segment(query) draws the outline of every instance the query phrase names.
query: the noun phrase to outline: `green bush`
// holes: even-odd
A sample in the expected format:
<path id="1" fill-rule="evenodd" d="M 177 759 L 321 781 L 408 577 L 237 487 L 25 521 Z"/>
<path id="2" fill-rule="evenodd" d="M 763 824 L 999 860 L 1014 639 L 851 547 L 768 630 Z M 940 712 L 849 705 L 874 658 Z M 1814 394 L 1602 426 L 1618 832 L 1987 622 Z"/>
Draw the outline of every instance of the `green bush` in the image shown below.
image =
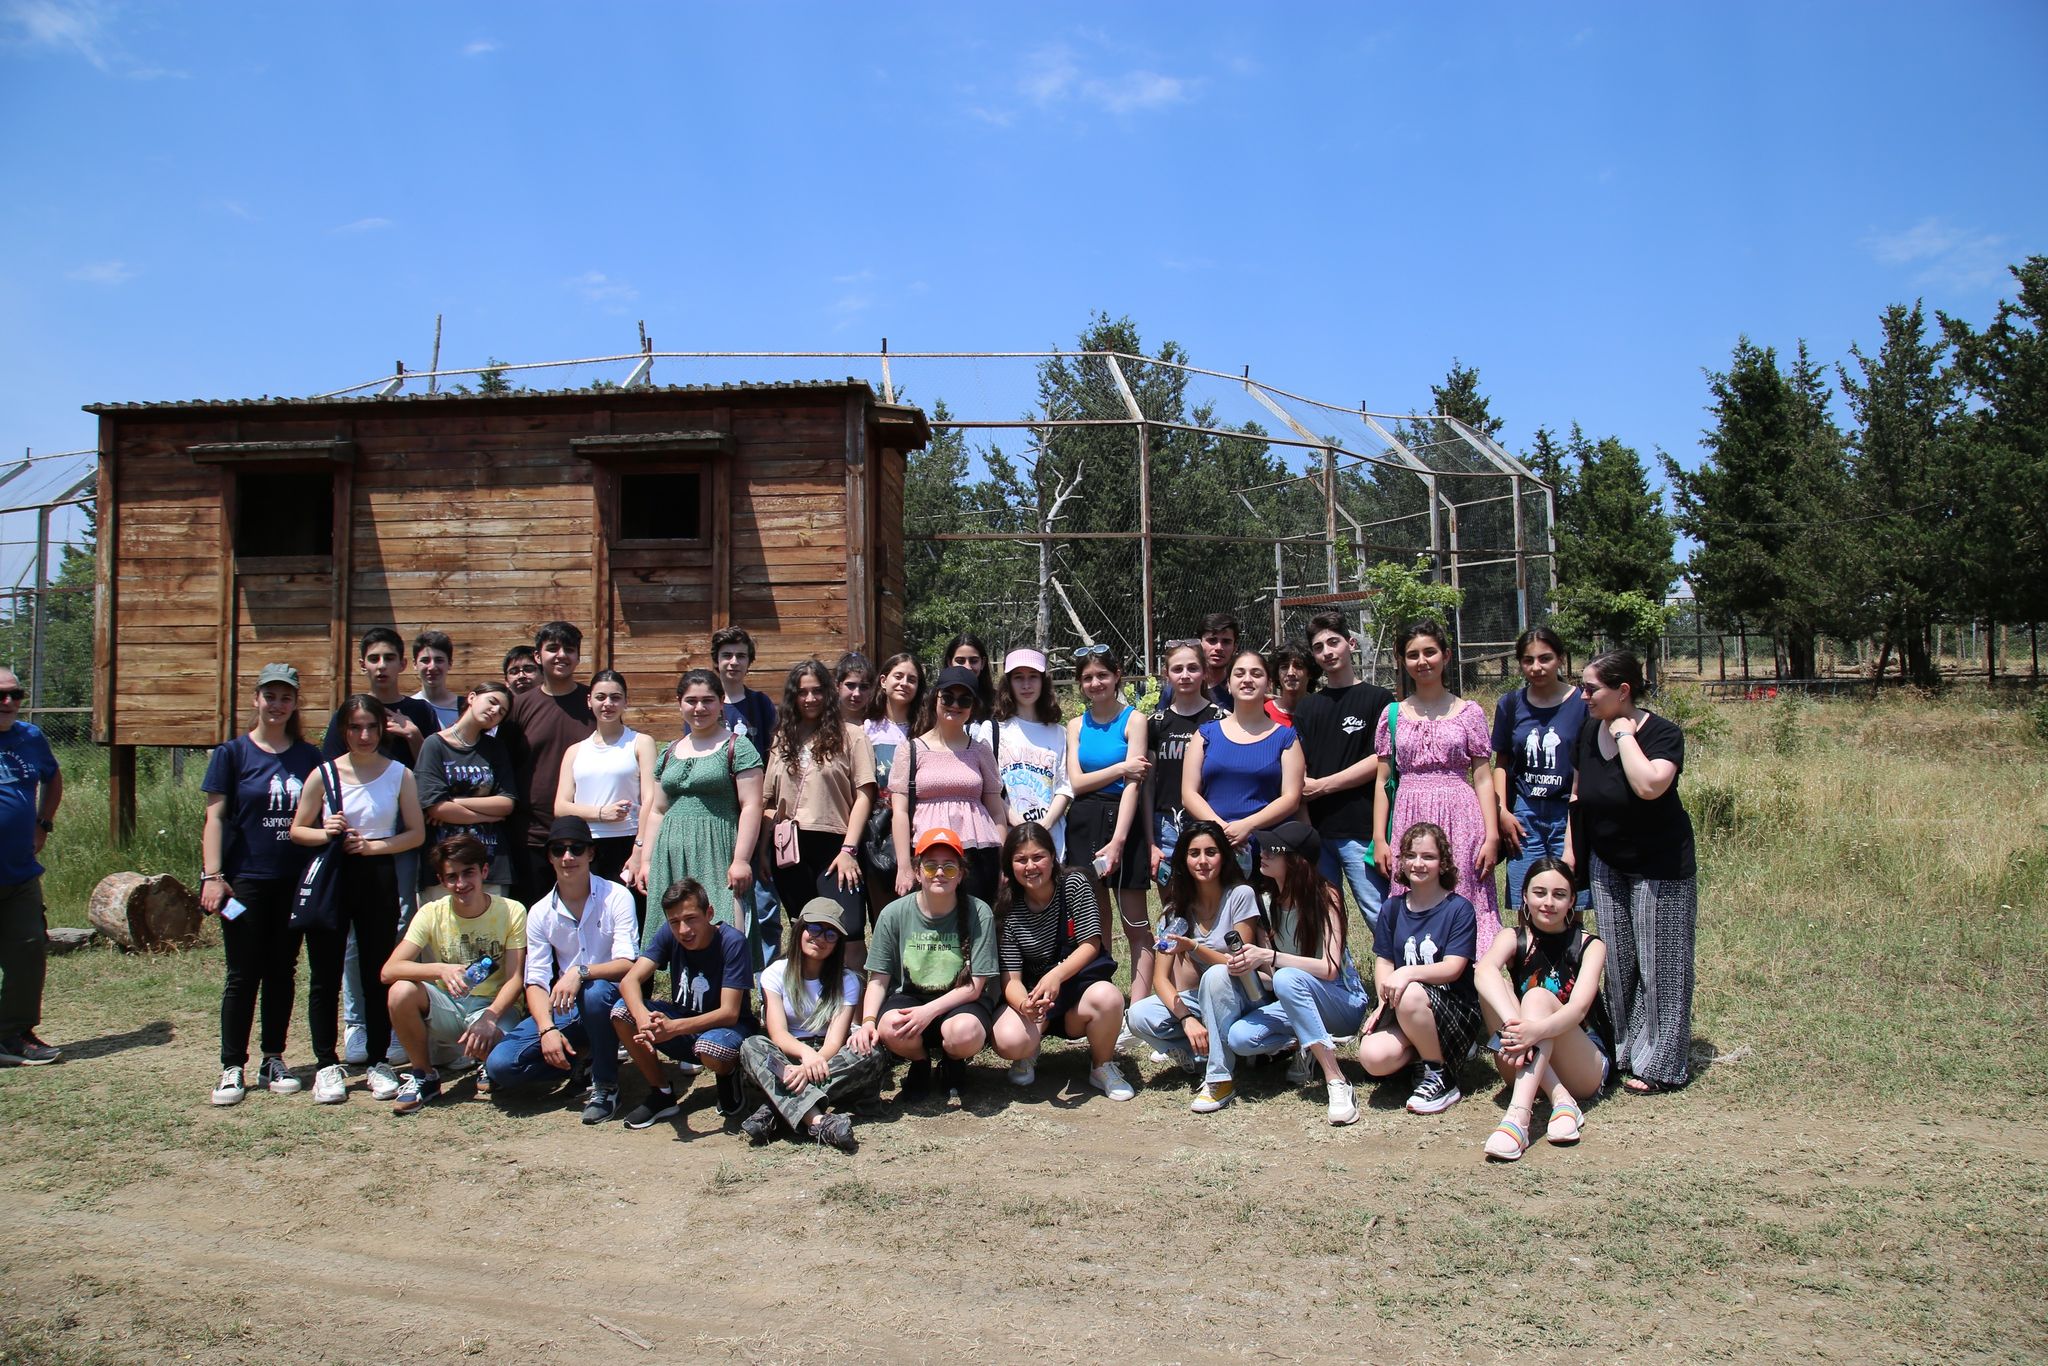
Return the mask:
<path id="1" fill-rule="evenodd" d="M 1782 757 L 1795 757 L 1808 747 L 1811 704 L 1801 694 L 1786 692 L 1769 702 L 1765 728 L 1773 752 Z"/>
<path id="2" fill-rule="evenodd" d="M 2026 712 L 2031 724 L 2034 739 L 2043 744 L 2048 744 L 2048 692 L 2043 692 L 2036 695 Z"/>
<path id="3" fill-rule="evenodd" d="M 1725 711 L 1693 683 L 1660 684 L 1646 701 L 1653 711 L 1678 725 L 1685 736 L 1689 750 L 1694 747 L 1707 748 L 1727 739 L 1729 724 Z"/>

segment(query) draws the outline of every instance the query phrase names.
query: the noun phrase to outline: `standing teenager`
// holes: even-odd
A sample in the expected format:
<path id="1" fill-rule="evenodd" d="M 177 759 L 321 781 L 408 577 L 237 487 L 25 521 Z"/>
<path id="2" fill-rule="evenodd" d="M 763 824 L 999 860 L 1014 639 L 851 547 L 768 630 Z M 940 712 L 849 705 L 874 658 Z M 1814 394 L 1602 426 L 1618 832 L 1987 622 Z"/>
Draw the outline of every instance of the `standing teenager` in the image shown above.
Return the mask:
<path id="1" fill-rule="evenodd" d="M 1266 702 L 1267 714 L 1279 724 L 1293 726 L 1296 712 L 1304 699 L 1311 694 L 1320 672 L 1317 662 L 1306 647 L 1296 642 L 1288 641 L 1275 646 L 1267 658 L 1267 667 L 1274 687 Z"/>
<path id="2" fill-rule="evenodd" d="M 417 634 L 412 643 L 413 668 L 421 687 L 412 696 L 428 705 L 436 715 L 436 729 L 445 729 L 453 725 L 463 710 L 465 700 L 448 685 L 447 679 L 453 663 L 454 645 L 446 632 L 430 629 Z"/>
<path id="3" fill-rule="evenodd" d="M 1508 861 L 1506 895 L 1509 905 L 1520 906 L 1527 870 L 1537 859 L 1564 855 L 1578 735 L 1586 722 L 1585 699 L 1565 673 L 1566 650 L 1559 636 L 1546 625 L 1524 630 L 1514 646 L 1525 685 L 1504 695 L 1496 702 L 1491 740 L 1494 757 L 1493 783 L 1501 838 L 1512 853 Z"/>
<path id="4" fill-rule="evenodd" d="M 868 835 L 863 842 L 870 851 L 877 847 L 876 833 L 889 850 L 889 867 L 877 868 L 872 859 L 863 861 L 869 925 L 897 895 L 894 860 L 894 820 L 890 789 L 891 769 L 898 753 L 907 746 L 923 711 L 925 693 L 922 667 L 911 653 L 899 653 L 883 661 L 863 728 L 875 755 L 878 806 L 887 816 L 886 820 L 871 819 Z"/>
<path id="5" fill-rule="evenodd" d="M 833 677 L 841 716 L 846 722 L 864 727 L 877 682 L 877 674 L 870 660 L 860 652 L 850 651 L 843 654 L 833 668 Z"/>
<path id="6" fill-rule="evenodd" d="M 746 679 L 757 658 L 755 643 L 749 633 L 741 627 L 730 626 L 713 633 L 710 643 L 714 666 L 720 682 L 724 711 L 724 723 L 733 735 L 747 738 L 759 753 L 766 754 L 779 720 L 774 700 L 766 694 L 747 686 Z"/>
<path id="7" fill-rule="evenodd" d="M 347 751 L 307 775 L 289 833 L 295 843 L 312 848 L 335 846 L 340 852 L 333 895 L 333 924 L 307 927 L 305 934 L 310 973 L 309 996 L 310 1027 L 318 1066 L 313 1095 L 318 1103 L 340 1103 L 346 1099 L 346 1078 L 338 1048 L 337 1010 L 348 940 L 353 934 L 362 960 L 381 965 L 390 953 L 399 932 L 398 853 L 421 847 L 425 825 L 412 772 L 378 750 L 388 731 L 385 706 L 367 693 L 346 699 L 339 714 Z M 400 1086 L 388 1062 L 392 1042 L 385 991 L 366 991 L 363 1001 L 367 1055 L 374 1060 L 367 1079 L 374 1097 L 390 1101 Z M 341 810 L 329 810 L 327 773 L 339 780 Z"/>
<path id="8" fill-rule="evenodd" d="M 1149 773 L 1146 718 L 1121 698 L 1122 669 L 1105 645 L 1097 644 L 1074 651 L 1078 680 L 1088 707 L 1068 725 L 1067 775 L 1076 798 L 1070 812 L 1065 864 L 1087 871 L 1099 889 L 1103 922 L 1116 913 L 1131 951 L 1133 999 L 1142 998 L 1151 977 L 1152 938 L 1146 902 L 1152 869 L 1142 818 L 1142 790 Z"/>
<path id="9" fill-rule="evenodd" d="M 1229 716 L 1202 726 L 1188 748 L 1182 779 L 1183 806 L 1191 817 L 1221 824 L 1243 869 L 1251 871 L 1253 836 L 1293 816 L 1299 805 L 1304 768 L 1295 730 L 1278 725 L 1264 710 L 1268 681 L 1264 658 L 1255 651 L 1240 651 L 1230 664 L 1230 686 L 1233 706 Z"/>
<path id="10" fill-rule="evenodd" d="M 1057 849 L 1063 849 L 1066 816 L 1073 798 L 1067 762 L 1069 734 L 1048 677 L 1045 656 L 1035 649 L 1019 648 L 1006 655 L 992 720 L 972 722 L 969 735 L 995 752 L 1010 816 L 1016 822 L 1036 821 L 1051 833 Z"/>
<path id="11" fill-rule="evenodd" d="M 1172 859 L 1187 815 L 1182 794 L 1185 755 L 1190 742 L 1201 727 L 1228 714 L 1203 694 L 1204 656 L 1201 641 L 1168 642 L 1165 668 L 1170 693 L 1148 720 L 1148 749 L 1154 766 L 1151 780 L 1146 786 L 1146 799 L 1150 808 L 1147 826 L 1152 836 L 1149 860 L 1156 885 L 1163 892 L 1172 866 Z"/>
<path id="12" fill-rule="evenodd" d="M 1203 620 L 1199 637 L 1203 658 L 1203 691 L 1205 696 L 1222 710 L 1228 712 L 1235 705 L 1229 683 L 1231 661 L 1238 655 L 1238 642 L 1242 634 L 1241 623 L 1229 612 L 1219 611 L 1208 614 Z"/>
<path id="13" fill-rule="evenodd" d="M 509 897 L 513 876 L 512 844 L 516 841 L 507 828 L 515 808 L 517 788 L 509 753 L 491 731 L 503 720 L 513 699 L 507 686 L 489 679 L 473 688 L 460 715 L 451 725 L 426 738 L 415 768 L 421 804 L 430 828 L 429 849 L 460 834 L 476 839 L 488 854 L 485 882 L 488 896 Z"/>
<path id="14" fill-rule="evenodd" d="M 1478 952 L 1484 953 L 1500 927 L 1493 876 L 1498 854 L 1497 805 L 1491 770 L 1492 745 L 1482 708 L 1452 691 L 1445 674 L 1452 664 L 1449 636 L 1440 623 L 1426 620 L 1408 624 L 1397 638 L 1397 653 L 1409 685 L 1407 694 L 1382 715 L 1375 730 L 1375 748 L 1384 764 L 1391 759 L 1399 786 L 1391 800 L 1382 785 L 1375 795 L 1375 830 L 1389 829 L 1396 848 L 1411 825 L 1427 822 L 1444 831 L 1449 842 L 1443 857 L 1459 874 L 1458 893 L 1476 908 Z M 1393 858 L 1383 841 L 1376 856 L 1383 872 L 1392 872 Z"/>
<path id="15" fill-rule="evenodd" d="M 597 876 L 622 883 L 628 862 L 644 838 L 641 814 L 652 806 L 657 788 L 654 775 L 658 746 L 653 737 L 633 730 L 624 723 L 628 700 L 625 677 L 608 668 L 594 674 L 589 688 L 594 730 L 564 753 L 556 790 L 555 816 L 578 816 L 590 823 L 596 842 L 591 871 Z M 645 931 L 645 896 L 635 891 L 637 921 Z"/>
<path id="16" fill-rule="evenodd" d="M 546 622 L 535 632 L 534 653 L 541 671 L 538 687 L 515 694 L 511 711 L 499 729 L 510 753 L 523 803 L 523 837 L 514 847 L 515 899 L 531 908 L 550 885 L 551 865 L 545 853 L 564 753 L 595 729 L 589 687 L 576 681 L 582 640 L 581 630 L 564 620 Z"/>
<path id="17" fill-rule="evenodd" d="M 529 645 L 522 644 L 513 647 L 504 656 L 502 667 L 503 680 L 515 697 L 520 694 L 531 690 L 539 685 L 541 671 L 534 648 Z"/>
<path id="18" fill-rule="evenodd" d="M 961 668 L 974 675 L 976 702 L 972 717 L 973 722 L 985 721 L 992 716 L 994 697 L 989 650 L 980 637 L 972 632 L 963 632 L 949 640 L 940 652 L 941 668 Z"/>
<path id="19" fill-rule="evenodd" d="M 210 1098 L 215 1105 L 232 1105 L 244 1098 L 250 1036 L 261 1003 L 261 1061 L 255 1083 L 277 1094 L 294 1094 L 302 1088 L 283 1061 L 294 998 L 301 934 L 289 924 L 297 887 L 307 856 L 289 834 L 305 780 L 320 761 L 318 751 L 303 739 L 297 707 L 300 675 L 289 663 L 266 664 L 257 677 L 254 724 L 248 732 L 214 750 L 201 786 L 207 797 L 202 839 L 201 910 L 221 917 L 226 966 L 221 1013 L 221 1077 Z"/>
<path id="20" fill-rule="evenodd" d="M 862 883 L 858 846 L 876 797 L 873 750 L 862 727 L 844 721 L 832 681 L 822 662 L 812 659 L 795 664 L 786 678 L 781 722 L 768 760 L 763 791 L 764 812 L 775 831 L 772 837 L 778 900 L 783 907 L 800 908 L 822 893 L 834 897 L 855 918 L 840 928 L 860 940 Z"/>
<path id="21" fill-rule="evenodd" d="M 1307 822 L 1317 831 L 1322 842 L 1321 873 L 1332 886 L 1348 888 L 1368 928 L 1374 924 L 1389 884 L 1373 860 L 1373 795 L 1380 781 L 1380 760 L 1373 746 L 1376 723 L 1394 697 L 1386 688 L 1359 678 L 1355 669 L 1355 648 L 1344 612 L 1332 610 L 1319 613 L 1309 620 L 1310 645 L 1322 672 L 1322 687 L 1301 700 L 1293 718 L 1305 765 L 1303 792 Z"/>
<path id="22" fill-rule="evenodd" d="M 960 841 L 967 870 L 965 891 L 986 905 L 994 898 L 999 877 L 999 847 L 1008 825 L 1005 799 L 993 752 L 973 739 L 966 728 L 976 703 L 974 675 L 962 667 L 950 666 L 939 674 L 921 734 L 899 749 L 889 778 L 897 865 L 895 883 L 899 896 L 908 895 L 916 884 L 912 847 L 931 829 L 947 829 Z"/>
<path id="23" fill-rule="evenodd" d="M 655 770 L 657 790 L 642 822 L 655 828 L 654 840 L 637 848 L 628 876 L 655 904 L 663 904 L 669 886 L 689 879 L 712 891 L 714 919 L 736 928 L 752 942 L 755 927 L 750 894 L 754 875 L 753 855 L 762 809 L 763 762 L 751 741 L 729 732 L 720 680 L 708 670 L 692 669 L 678 683 L 678 705 L 685 733 L 662 751 Z"/>

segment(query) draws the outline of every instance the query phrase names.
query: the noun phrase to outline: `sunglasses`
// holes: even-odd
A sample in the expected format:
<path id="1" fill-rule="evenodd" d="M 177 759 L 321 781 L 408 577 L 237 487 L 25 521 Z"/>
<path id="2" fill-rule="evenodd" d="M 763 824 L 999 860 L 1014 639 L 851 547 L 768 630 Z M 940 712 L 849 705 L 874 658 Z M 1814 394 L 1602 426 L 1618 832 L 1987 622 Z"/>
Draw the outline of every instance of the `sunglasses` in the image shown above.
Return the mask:
<path id="1" fill-rule="evenodd" d="M 1197 638 L 1189 638 L 1164 641 L 1161 648 L 1166 651 L 1171 651 L 1189 647 L 1198 647 L 1203 643 Z"/>
<path id="2" fill-rule="evenodd" d="M 1076 661 L 1081 661 L 1096 656 L 1106 656 L 1110 653 L 1111 647 L 1106 641 L 1078 647 L 1071 651 L 1071 658 Z"/>
<path id="3" fill-rule="evenodd" d="M 836 938 L 840 937 L 840 931 L 832 925 L 818 922 L 805 922 L 802 927 L 802 932 L 807 935 L 815 935 L 826 938 Z"/>
<path id="4" fill-rule="evenodd" d="M 567 857 L 582 857 L 588 853 L 591 847 L 589 843 L 581 841 L 561 841 L 548 844 L 547 851 L 550 857 L 558 858 Z"/>
<path id="5" fill-rule="evenodd" d="M 950 708 L 963 709 L 971 707 L 974 702 L 973 695 L 968 693 L 955 690 L 949 690 L 940 694 L 937 700 L 939 704 Z"/>
<path id="6" fill-rule="evenodd" d="M 18 687 L 0 688 L 0 700 L 6 700 L 18 702 L 24 700 L 27 695 L 26 690 Z"/>
<path id="7" fill-rule="evenodd" d="M 922 872 L 929 876 L 954 876 L 960 873 L 962 865 L 958 860 L 923 860 L 919 866 Z"/>

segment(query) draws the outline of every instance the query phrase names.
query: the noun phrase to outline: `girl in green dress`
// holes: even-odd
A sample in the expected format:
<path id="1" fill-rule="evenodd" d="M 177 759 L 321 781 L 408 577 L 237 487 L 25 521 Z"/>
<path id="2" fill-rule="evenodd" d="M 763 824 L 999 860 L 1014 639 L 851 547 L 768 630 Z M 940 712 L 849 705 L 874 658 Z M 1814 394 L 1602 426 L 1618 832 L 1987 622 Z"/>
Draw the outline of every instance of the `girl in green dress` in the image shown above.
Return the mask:
<path id="1" fill-rule="evenodd" d="M 657 791 L 625 874 L 633 885 L 655 900 L 671 885 L 689 877 L 707 887 L 727 887 L 730 897 L 714 899 L 714 918 L 751 936 L 752 857 L 762 812 L 763 760 L 749 739 L 732 735 L 725 725 L 721 681 L 710 670 L 694 669 L 683 675 L 678 687 L 678 705 L 686 728 L 682 737 L 663 749 L 654 767 Z"/>

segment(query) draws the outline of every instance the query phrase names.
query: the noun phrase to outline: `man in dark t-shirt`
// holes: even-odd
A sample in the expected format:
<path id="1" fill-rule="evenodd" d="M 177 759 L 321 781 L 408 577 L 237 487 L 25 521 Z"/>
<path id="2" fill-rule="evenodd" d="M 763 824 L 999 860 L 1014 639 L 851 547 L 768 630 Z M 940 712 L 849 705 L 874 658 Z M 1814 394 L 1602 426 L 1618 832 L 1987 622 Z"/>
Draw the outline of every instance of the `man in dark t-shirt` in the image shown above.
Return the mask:
<path id="1" fill-rule="evenodd" d="M 756 649 L 749 633 L 741 627 L 726 627 L 713 634 L 711 640 L 714 668 L 721 681 L 724 698 L 724 720 L 734 735 L 747 737 L 765 759 L 777 724 L 777 708 L 771 696 L 747 686 L 745 679 L 756 661 Z"/>
<path id="2" fill-rule="evenodd" d="M 515 899 L 530 907 L 548 892 L 554 881 L 546 853 L 562 759 L 569 748 L 590 735 L 595 728 L 588 685 L 576 682 L 582 636 L 579 628 L 559 619 L 540 626 L 533 646 L 542 671 L 540 686 L 515 694 L 510 712 L 497 731 L 509 752 L 521 805 L 506 828 L 522 832 L 513 842 Z"/>
<path id="3" fill-rule="evenodd" d="M 1347 885 L 1368 926 L 1374 925 L 1389 884 L 1374 865 L 1372 819 L 1374 788 L 1381 778 L 1374 740 L 1378 717 L 1394 699 L 1385 687 L 1358 680 L 1354 668 L 1354 647 L 1343 612 L 1332 610 L 1317 614 L 1310 622 L 1310 648 L 1323 670 L 1324 688 L 1301 699 L 1294 713 L 1294 728 L 1302 746 L 1306 776 L 1303 793 L 1309 821 L 1323 840 L 1321 872 L 1334 885 Z"/>

